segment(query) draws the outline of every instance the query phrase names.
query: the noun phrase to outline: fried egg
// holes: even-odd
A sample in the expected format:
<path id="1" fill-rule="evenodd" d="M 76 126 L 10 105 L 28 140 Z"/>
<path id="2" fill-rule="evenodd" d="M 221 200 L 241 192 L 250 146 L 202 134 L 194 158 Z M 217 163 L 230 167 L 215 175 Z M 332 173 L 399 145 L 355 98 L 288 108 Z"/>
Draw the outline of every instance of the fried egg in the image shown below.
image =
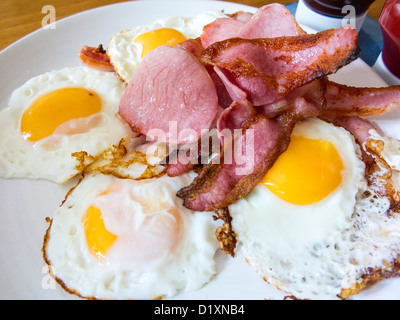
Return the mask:
<path id="1" fill-rule="evenodd" d="M 226 17 L 226 15 L 220 11 L 210 11 L 198 15 L 195 17 L 172 17 L 160 19 L 151 24 L 138 26 L 133 28 L 124 30 L 112 37 L 108 45 L 107 54 L 110 58 L 110 61 L 121 78 L 128 83 L 135 70 L 147 53 L 161 45 L 166 45 L 173 46 L 188 39 L 193 39 L 200 36 L 204 26 L 221 17 Z"/>
<path id="2" fill-rule="evenodd" d="M 0 177 L 9 178 L 45 179 L 58 183 L 64 182 L 79 173 L 78 162 L 71 154 L 83 151 L 94 157 L 104 151 L 112 144 L 118 144 L 122 137 L 129 132 L 129 128 L 119 116 L 118 111 L 119 102 L 125 89 L 124 83 L 113 73 L 102 72 L 82 66 L 53 71 L 37 76 L 28 81 L 12 93 L 7 107 L 0 114 Z"/>
<path id="3" fill-rule="evenodd" d="M 178 190 L 189 183 L 193 177 L 192 173 L 173 178 L 165 175 L 161 178 L 140 180 L 120 179 L 110 175 L 96 174 L 88 174 L 69 195 L 66 201 L 55 213 L 45 237 L 43 252 L 51 273 L 64 289 L 81 297 L 91 299 L 155 299 L 171 297 L 181 291 L 185 292 L 197 290 L 209 281 L 216 273 L 214 256 L 219 245 L 214 235 L 216 223 L 210 215 L 186 209 L 175 195 Z"/>
<path id="4" fill-rule="evenodd" d="M 292 135 L 292 140 L 286 152 L 281 155 L 259 185 L 245 198 L 238 201 L 229 207 L 232 220 L 232 226 L 240 243 L 239 247 L 249 264 L 268 282 L 299 299 L 334 299 L 346 297 L 354 293 L 363 286 L 363 279 L 373 271 L 388 270 L 390 263 L 395 263 L 400 249 L 400 219 L 398 215 L 391 216 L 387 214 L 390 204 L 386 198 L 382 198 L 368 186 L 365 176 L 365 165 L 361 160 L 361 152 L 352 135 L 344 129 L 332 125 L 317 119 L 308 119 L 297 124 Z"/>

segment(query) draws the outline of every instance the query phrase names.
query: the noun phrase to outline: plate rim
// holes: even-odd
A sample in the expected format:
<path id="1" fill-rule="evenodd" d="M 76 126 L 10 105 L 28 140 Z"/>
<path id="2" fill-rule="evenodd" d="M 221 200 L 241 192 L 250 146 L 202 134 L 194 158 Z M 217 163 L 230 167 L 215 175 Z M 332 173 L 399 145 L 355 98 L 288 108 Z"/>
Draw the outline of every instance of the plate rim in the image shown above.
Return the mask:
<path id="1" fill-rule="evenodd" d="M 142 2 L 157 3 L 161 3 L 165 4 L 169 2 L 172 3 L 181 2 L 183 1 L 175 0 L 139 0 L 135 1 L 129 1 L 110 4 L 93 8 L 76 13 L 63 18 L 57 21 L 57 23 L 65 23 L 72 19 L 76 18 L 78 16 L 86 14 L 90 14 L 98 10 L 107 10 L 107 8 L 114 6 L 138 4 Z M 27 39 L 38 34 L 44 30 L 40 28 L 27 34 L 9 45 L 5 48 L 0 51 L 0 57 L 6 52 L 12 50 L 17 47 Z M 258 8 L 242 4 L 224 1 L 204 0 L 192 0 L 190 1 L 185 1 L 186 4 L 193 2 L 202 2 L 204 3 L 211 2 L 215 3 L 216 2 L 223 4 L 230 4 L 238 7 L 247 8 L 257 9 Z M 365 66 L 371 71 L 375 72 L 367 63 L 360 59 Z M 6 276 L 6 269 L 5 271 L 3 276 Z M 380 77 L 377 73 L 376 76 L 380 78 Z M 2 296 L 5 294 L 3 292 Z"/>
<path id="2" fill-rule="evenodd" d="M 76 18 L 76 16 L 80 15 L 89 14 L 93 11 L 100 10 L 105 10 L 110 7 L 114 7 L 128 5 L 135 5 L 142 2 L 151 3 L 162 3 L 164 4 L 169 2 L 172 3 L 180 3 L 201 2 L 205 3 L 210 2 L 216 3 L 236 5 L 244 8 L 248 8 L 254 10 L 258 9 L 257 7 L 228 1 L 214 0 L 153 0 L 132 0 L 128 1 L 118 2 L 117 3 L 102 5 L 98 7 L 92 8 L 71 14 L 55 21 L 55 23 L 63 23 L 67 20 Z M 41 27 L 28 33 L 8 45 L 0 51 L 0 56 L 6 51 L 23 41 L 27 38 L 35 35 L 45 30 Z"/>

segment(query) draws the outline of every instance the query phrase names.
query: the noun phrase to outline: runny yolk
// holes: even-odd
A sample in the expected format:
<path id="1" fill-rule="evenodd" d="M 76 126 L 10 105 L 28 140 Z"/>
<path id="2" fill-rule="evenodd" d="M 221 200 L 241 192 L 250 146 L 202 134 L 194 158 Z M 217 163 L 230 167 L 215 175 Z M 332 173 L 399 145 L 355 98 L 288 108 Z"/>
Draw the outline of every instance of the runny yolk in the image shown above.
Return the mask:
<path id="1" fill-rule="evenodd" d="M 91 253 L 95 255 L 98 259 L 102 259 L 105 257 L 108 250 L 113 244 L 117 238 L 114 234 L 110 233 L 106 228 L 102 217 L 101 210 L 93 206 L 90 206 L 87 211 L 83 218 L 84 229 L 88 246 Z"/>
<path id="2" fill-rule="evenodd" d="M 183 34 L 178 31 L 174 29 L 168 28 L 162 28 L 155 30 L 151 31 L 141 34 L 135 38 L 134 42 L 142 44 L 143 48 L 141 56 L 142 59 L 151 51 L 160 46 L 164 45 L 173 46 L 178 43 L 182 42 L 186 40 L 186 38 Z"/>
<path id="3" fill-rule="evenodd" d="M 290 203 L 298 205 L 305 205 L 317 202 L 323 199 L 336 189 L 340 184 L 342 180 L 343 163 L 337 151 L 332 143 L 324 140 L 316 140 L 298 136 L 292 136 L 291 142 L 288 148 L 278 159 L 261 182 L 272 192 L 280 198 Z"/>
<path id="4" fill-rule="evenodd" d="M 93 91 L 81 88 L 63 88 L 51 92 L 44 95 L 35 100 L 25 111 L 21 119 L 21 132 L 25 139 L 34 142 L 49 136 L 61 125 L 71 120 L 88 117 L 101 111 L 101 98 Z"/>
<path id="5" fill-rule="evenodd" d="M 180 242 L 182 233 L 182 221 L 179 211 L 173 206 L 167 204 L 160 198 L 145 194 L 137 193 L 143 183 L 133 180 L 122 180 L 111 185 L 95 199 L 96 204 L 92 204 L 83 215 L 82 222 L 87 245 L 90 253 L 101 261 L 107 257 L 111 262 L 114 258 L 140 263 L 156 261 L 167 252 L 173 252 Z"/>

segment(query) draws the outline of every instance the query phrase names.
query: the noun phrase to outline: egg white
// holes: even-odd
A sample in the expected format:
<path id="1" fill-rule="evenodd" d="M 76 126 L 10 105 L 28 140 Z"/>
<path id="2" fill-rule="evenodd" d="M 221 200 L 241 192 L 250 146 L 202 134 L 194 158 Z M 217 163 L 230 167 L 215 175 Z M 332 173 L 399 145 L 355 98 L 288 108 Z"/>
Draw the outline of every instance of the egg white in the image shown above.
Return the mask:
<path id="1" fill-rule="evenodd" d="M 388 217 L 389 201 L 379 197 L 373 190 L 369 190 L 364 174 L 364 164 L 361 160 L 360 149 L 350 134 L 345 130 L 316 119 L 310 119 L 297 124 L 294 134 L 314 139 L 322 139 L 332 142 L 340 155 L 344 164 L 343 180 L 340 186 L 323 200 L 311 205 L 299 206 L 287 203 L 276 196 L 266 187 L 260 184 L 245 198 L 238 201 L 229 207 L 233 228 L 238 237 L 240 248 L 250 265 L 268 282 L 299 299 L 337 299 L 343 290 L 353 287 L 362 282 L 362 276 L 370 268 L 381 268 L 386 261 L 395 261 L 400 249 L 399 216 Z"/>
<path id="2" fill-rule="evenodd" d="M 134 72 L 142 60 L 141 56 L 142 52 L 142 45 L 134 42 L 135 38 L 140 35 L 147 32 L 162 28 L 171 28 L 179 31 L 188 39 L 193 39 L 199 37 L 201 34 L 204 26 L 221 17 L 228 17 L 220 11 L 208 11 L 193 17 L 170 17 L 157 20 L 153 23 L 148 25 L 143 25 L 124 30 L 117 34 L 113 35 L 109 43 L 106 51 L 111 63 L 114 67 L 116 71 L 123 80 L 128 83 Z"/>
<path id="3" fill-rule="evenodd" d="M 160 255 L 156 260 L 149 263 L 139 263 L 130 257 L 129 244 L 118 239 L 107 253 L 105 261 L 99 261 L 88 249 L 83 227 L 82 218 L 87 209 L 98 195 L 102 193 L 111 185 L 122 180 L 111 176 L 96 174 L 90 174 L 78 185 L 68 197 L 67 201 L 55 212 L 44 248 L 44 252 L 53 275 L 69 292 L 73 291 L 83 298 L 109 299 L 151 299 L 172 297 L 180 291 L 184 292 L 197 290 L 206 284 L 216 273 L 214 257 L 218 244 L 214 234 L 216 223 L 209 214 L 196 212 L 184 208 L 175 194 L 178 189 L 186 185 L 193 179 L 193 174 L 187 174 L 173 178 L 166 176 L 156 179 L 136 181 L 130 180 L 138 185 L 135 192 L 143 199 L 156 197 L 173 206 L 179 210 L 179 214 L 183 222 L 183 234 L 176 249 L 166 255 Z M 107 221 L 108 217 L 103 217 L 107 227 L 113 225 L 112 219 Z M 139 202 L 132 205 L 141 207 Z M 133 201 L 126 198 L 120 201 Z M 123 248 L 128 249 L 125 254 Z"/>
<path id="4" fill-rule="evenodd" d="M 62 184 L 80 172 L 76 167 L 78 161 L 70 155 L 76 152 L 85 151 L 92 156 L 96 156 L 108 148 L 113 144 L 117 144 L 125 134 L 129 132 L 129 128 L 118 115 L 119 102 L 125 89 L 125 84 L 113 73 L 102 72 L 82 66 L 71 68 L 66 68 L 49 72 L 35 77 L 28 81 L 12 93 L 7 108 L 0 112 L 0 177 L 9 178 L 43 179 Z M 96 92 L 102 100 L 101 123 L 87 132 L 68 136 L 54 133 L 49 137 L 42 139 L 35 143 L 25 140 L 21 134 L 20 127 L 22 114 L 36 99 L 45 94 L 58 89 L 68 87 L 76 87 L 88 89 Z M 59 143 L 56 147 L 49 147 L 48 141 L 54 138 L 58 139 Z"/>

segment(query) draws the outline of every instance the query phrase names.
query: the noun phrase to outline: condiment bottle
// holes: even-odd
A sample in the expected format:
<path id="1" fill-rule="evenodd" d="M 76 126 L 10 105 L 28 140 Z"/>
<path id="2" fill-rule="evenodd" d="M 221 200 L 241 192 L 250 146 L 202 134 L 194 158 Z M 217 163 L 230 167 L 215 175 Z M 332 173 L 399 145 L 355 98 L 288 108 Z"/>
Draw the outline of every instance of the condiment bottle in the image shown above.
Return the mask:
<path id="1" fill-rule="evenodd" d="M 379 22 L 383 33 L 384 45 L 382 53 L 382 57 L 385 64 L 391 72 L 399 78 L 400 78 L 400 0 L 388 0 L 385 4 L 380 17 Z"/>
<path id="2" fill-rule="evenodd" d="M 389 85 L 400 85 L 400 0 L 387 0 L 382 10 L 379 21 L 383 37 L 383 50 L 376 63 L 374 68 Z"/>
<path id="3" fill-rule="evenodd" d="M 298 22 L 314 29 L 320 31 L 332 28 L 339 28 L 346 25 L 350 25 L 358 31 L 360 30 L 368 11 L 369 6 L 375 1 L 373 0 L 299 0 L 299 1 L 296 13 L 296 18 Z"/>

